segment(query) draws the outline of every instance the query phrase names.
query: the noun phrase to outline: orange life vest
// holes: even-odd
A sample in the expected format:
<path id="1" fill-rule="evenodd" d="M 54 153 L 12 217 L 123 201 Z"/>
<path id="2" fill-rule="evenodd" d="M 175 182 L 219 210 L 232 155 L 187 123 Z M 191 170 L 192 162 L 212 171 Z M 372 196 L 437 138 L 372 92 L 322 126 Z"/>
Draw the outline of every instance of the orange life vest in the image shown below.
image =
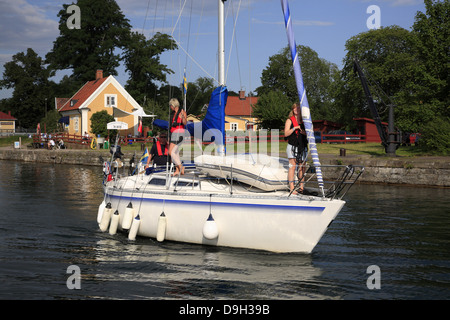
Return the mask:
<path id="1" fill-rule="evenodd" d="M 174 132 L 184 132 L 184 126 L 182 120 L 181 114 L 181 110 L 179 108 L 179 112 L 177 112 L 174 116 L 172 120 L 172 123 L 170 131 L 171 133 Z"/>
<path id="2" fill-rule="evenodd" d="M 157 141 L 156 144 L 157 148 L 158 156 L 162 156 L 163 154 L 161 145 L 160 141 Z M 167 156 L 168 154 L 168 149 L 166 146 L 164 154 L 165 155 Z"/>

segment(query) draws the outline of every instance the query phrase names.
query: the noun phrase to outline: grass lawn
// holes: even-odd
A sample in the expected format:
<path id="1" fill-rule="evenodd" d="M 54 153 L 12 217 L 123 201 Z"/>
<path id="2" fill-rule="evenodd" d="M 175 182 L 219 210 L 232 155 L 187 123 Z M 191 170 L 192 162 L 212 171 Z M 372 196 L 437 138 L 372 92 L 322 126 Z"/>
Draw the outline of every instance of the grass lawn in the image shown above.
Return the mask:
<path id="1" fill-rule="evenodd" d="M 385 155 L 384 147 L 379 143 L 359 143 L 337 144 L 317 144 L 317 147 L 319 154 L 332 154 L 339 155 L 341 148 L 345 148 L 347 155 L 355 154 L 364 155 L 381 156 Z M 399 156 L 407 157 L 432 155 L 430 152 L 423 151 L 420 147 L 412 146 L 400 146 L 395 153 Z M 15 141 L 19 141 L 19 137 L 15 136 L 8 137 L 0 137 L 0 147 L 13 146 Z M 137 155 L 142 153 L 141 148 L 141 144 L 126 145 L 122 147 L 122 151 L 132 152 L 135 151 Z M 234 150 L 235 153 L 249 152 L 250 148 L 250 144 L 236 143 Z M 279 154 L 284 155 L 286 150 L 287 142 L 281 140 L 278 145 Z M 21 136 L 22 148 L 24 148 L 33 141 L 26 136 Z M 267 142 L 265 149 L 270 155 L 272 146 L 270 142 Z M 255 142 L 252 146 L 253 152 L 258 152 L 258 147 Z M 198 147 L 191 143 L 191 149 L 192 155 Z M 209 151 L 211 147 L 204 145 L 203 148 L 208 148 Z M 151 143 L 146 145 L 151 148 Z"/>

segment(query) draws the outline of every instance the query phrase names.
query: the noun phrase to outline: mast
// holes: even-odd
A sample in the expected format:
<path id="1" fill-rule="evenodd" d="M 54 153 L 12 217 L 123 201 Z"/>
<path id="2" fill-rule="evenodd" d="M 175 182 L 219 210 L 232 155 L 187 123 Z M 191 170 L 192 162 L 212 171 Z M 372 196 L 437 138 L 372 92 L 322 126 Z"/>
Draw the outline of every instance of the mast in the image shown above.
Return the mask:
<path id="1" fill-rule="evenodd" d="M 323 178 L 315 140 L 313 128 L 308 101 L 306 95 L 306 91 L 304 87 L 302 75 L 294 37 L 291 20 L 289 7 L 287 1 L 288 0 L 280 0 L 284 16 L 287 36 L 290 48 L 294 71 L 295 78 L 300 102 L 302 117 L 307 135 L 308 144 L 314 166 L 315 166 L 318 183 L 324 197 L 324 189 Z"/>
<path id="2" fill-rule="evenodd" d="M 218 66 L 218 80 L 220 86 L 225 86 L 225 66 L 224 37 L 225 39 L 224 32 L 224 2 L 227 0 L 218 0 Z"/>

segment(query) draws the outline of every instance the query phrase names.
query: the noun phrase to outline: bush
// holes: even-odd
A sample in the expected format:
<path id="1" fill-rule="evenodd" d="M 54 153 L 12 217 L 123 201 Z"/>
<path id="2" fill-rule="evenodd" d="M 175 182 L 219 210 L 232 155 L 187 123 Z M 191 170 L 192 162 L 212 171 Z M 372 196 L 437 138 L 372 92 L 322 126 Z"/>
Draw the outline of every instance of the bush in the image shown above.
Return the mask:
<path id="1" fill-rule="evenodd" d="M 437 117 L 426 124 L 421 132 L 422 133 L 418 144 L 428 150 L 432 151 L 439 154 L 446 155 L 450 154 L 450 119 L 447 117 Z"/>
<path id="2" fill-rule="evenodd" d="M 107 137 L 108 135 L 107 123 L 115 121 L 115 120 L 113 116 L 108 114 L 107 111 L 103 110 L 104 111 L 97 112 L 92 115 L 90 121 L 91 119 L 91 132 L 97 136 L 98 134 L 102 137 Z M 116 130 L 110 130 L 109 133 L 112 136 L 116 135 Z"/>

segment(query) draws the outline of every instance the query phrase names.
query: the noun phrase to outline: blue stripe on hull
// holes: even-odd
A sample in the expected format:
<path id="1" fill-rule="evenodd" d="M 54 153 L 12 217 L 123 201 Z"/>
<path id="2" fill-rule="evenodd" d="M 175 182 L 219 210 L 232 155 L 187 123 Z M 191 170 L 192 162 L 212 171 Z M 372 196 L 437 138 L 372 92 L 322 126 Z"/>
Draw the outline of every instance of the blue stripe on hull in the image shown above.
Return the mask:
<path id="1" fill-rule="evenodd" d="M 236 207 L 256 208 L 263 209 L 270 209 L 275 210 L 279 209 L 286 210 L 299 211 L 297 210 L 309 211 L 312 213 L 322 213 L 325 208 L 326 207 L 303 206 L 272 205 L 260 204 L 238 203 L 216 202 L 211 203 L 215 206 Z M 197 201 L 179 200 L 175 200 L 165 199 L 165 203 L 170 203 L 198 205 L 210 205 L 210 201 Z M 131 197 L 123 197 L 111 195 L 107 195 L 111 198 L 122 198 L 122 201 L 134 201 L 138 202 L 142 201 L 157 202 L 163 202 L 163 199 L 154 199 Z"/>

